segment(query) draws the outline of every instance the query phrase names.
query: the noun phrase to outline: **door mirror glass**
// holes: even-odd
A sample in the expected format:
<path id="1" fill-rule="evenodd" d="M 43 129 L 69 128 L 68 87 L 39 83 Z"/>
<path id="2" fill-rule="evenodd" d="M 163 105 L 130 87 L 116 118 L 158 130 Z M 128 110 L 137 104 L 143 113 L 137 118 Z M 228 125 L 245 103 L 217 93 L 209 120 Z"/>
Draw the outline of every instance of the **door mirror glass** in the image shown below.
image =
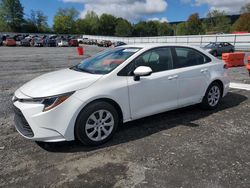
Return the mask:
<path id="1" fill-rule="evenodd" d="M 149 67 L 145 66 L 141 66 L 137 67 L 134 71 L 134 75 L 137 76 L 147 76 L 151 75 L 152 71 L 153 70 Z"/>

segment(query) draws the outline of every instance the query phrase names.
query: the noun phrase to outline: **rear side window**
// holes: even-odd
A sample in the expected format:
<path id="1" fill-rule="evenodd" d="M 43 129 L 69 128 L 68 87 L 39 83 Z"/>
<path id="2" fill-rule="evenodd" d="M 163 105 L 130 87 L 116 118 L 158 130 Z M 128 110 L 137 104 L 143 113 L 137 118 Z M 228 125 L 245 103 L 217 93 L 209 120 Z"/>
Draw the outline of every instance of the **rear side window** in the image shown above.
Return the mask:
<path id="1" fill-rule="evenodd" d="M 156 48 L 158 49 L 153 49 L 146 52 L 137 58 L 134 62 L 135 67 L 143 66 L 147 66 L 151 68 L 153 71 L 154 72 L 159 72 L 172 69 L 173 65 L 171 50 L 170 48 Z"/>
<path id="2" fill-rule="evenodd" d="M 174 63 L 174 68 L 180 68 L 193 66 L 200 65 L 210 62 L 211 60 L 210 58 L 198 51 L 191 48 L 179 47 L 175 47 L 174 50 L 175 48 L 176 59 Z"/>

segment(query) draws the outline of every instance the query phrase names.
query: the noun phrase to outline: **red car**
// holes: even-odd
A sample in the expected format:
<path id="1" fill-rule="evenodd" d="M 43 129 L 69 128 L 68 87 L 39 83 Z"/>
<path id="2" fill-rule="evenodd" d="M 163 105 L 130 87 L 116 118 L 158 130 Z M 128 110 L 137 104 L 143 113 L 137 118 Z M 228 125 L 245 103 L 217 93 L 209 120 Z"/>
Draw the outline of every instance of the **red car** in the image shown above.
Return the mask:
<path id="1" fill-rule="evenodd" d="M 69 46 L 72 47 L 78 47 L 79 45 L 78 41 L 76 40 L 78 39 L 72 39 L 70 40 L 69 41 Z"/>
<path id="2" fill-rule="evenodd" d="M 16 46 L 16 41 L 13 39 L 9 38 L 7 39 L 2 43 L 6 46 Z"/>

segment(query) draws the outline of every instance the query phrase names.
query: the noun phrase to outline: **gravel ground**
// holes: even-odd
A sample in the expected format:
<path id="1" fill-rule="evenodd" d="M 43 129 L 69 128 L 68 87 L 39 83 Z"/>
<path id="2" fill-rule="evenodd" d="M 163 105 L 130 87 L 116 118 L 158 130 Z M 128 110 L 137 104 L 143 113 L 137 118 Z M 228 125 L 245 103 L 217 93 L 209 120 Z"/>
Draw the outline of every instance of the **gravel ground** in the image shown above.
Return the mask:
<path id="1" fill-rule="evenodd" d="M 135 121 L 121 126 L 112 140 L 101 147 L 86 147 L 76 142 L 66 142 L 51 144 L 40 144 L 24 139 L 15 131 L 13 123 L 13 113 L 11 109 L 11 98 L 15 90 L 29 80 L 44 73 L 76 64 L 83 58 L 77 56 L 75 48 L 8 48 L 0 47 L 0 54 L 0 160 L 0 187 L 99 187 L 149 187 L 175 187 L 220 188 L 246 188 L 250 187 L 250 124 L 249 120 L 250 92 L 241 90 L 232 90 L 223 100 L 219 108 L 215 111 L 203 111 L 195 106 L 184 108 Z M 231 78 L 237 82 L 250 83 L 247 71 L 243 68 L 235 68 L 229 70 Z M 86 47 L 86 57 L 103 49 L 95 47 Z"/>

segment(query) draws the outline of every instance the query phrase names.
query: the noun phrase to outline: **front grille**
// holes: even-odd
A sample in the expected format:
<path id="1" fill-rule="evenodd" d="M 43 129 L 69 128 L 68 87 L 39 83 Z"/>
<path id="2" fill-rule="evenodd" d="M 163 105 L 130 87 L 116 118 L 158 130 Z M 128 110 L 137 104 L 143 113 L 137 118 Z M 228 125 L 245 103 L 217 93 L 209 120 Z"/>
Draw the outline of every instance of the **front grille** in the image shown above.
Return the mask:
<path id="1" fill-rule="evenodd" d="M 15 115 L 14 119 L 16 127 L 17 130 L 22 134 L 27 137 L 31 137 L 30 138 L 34 136 L 34 134 L 32 130 L 27 121 L 20 110 L 16 107 L 14 105 L 14 111 Z"/>

